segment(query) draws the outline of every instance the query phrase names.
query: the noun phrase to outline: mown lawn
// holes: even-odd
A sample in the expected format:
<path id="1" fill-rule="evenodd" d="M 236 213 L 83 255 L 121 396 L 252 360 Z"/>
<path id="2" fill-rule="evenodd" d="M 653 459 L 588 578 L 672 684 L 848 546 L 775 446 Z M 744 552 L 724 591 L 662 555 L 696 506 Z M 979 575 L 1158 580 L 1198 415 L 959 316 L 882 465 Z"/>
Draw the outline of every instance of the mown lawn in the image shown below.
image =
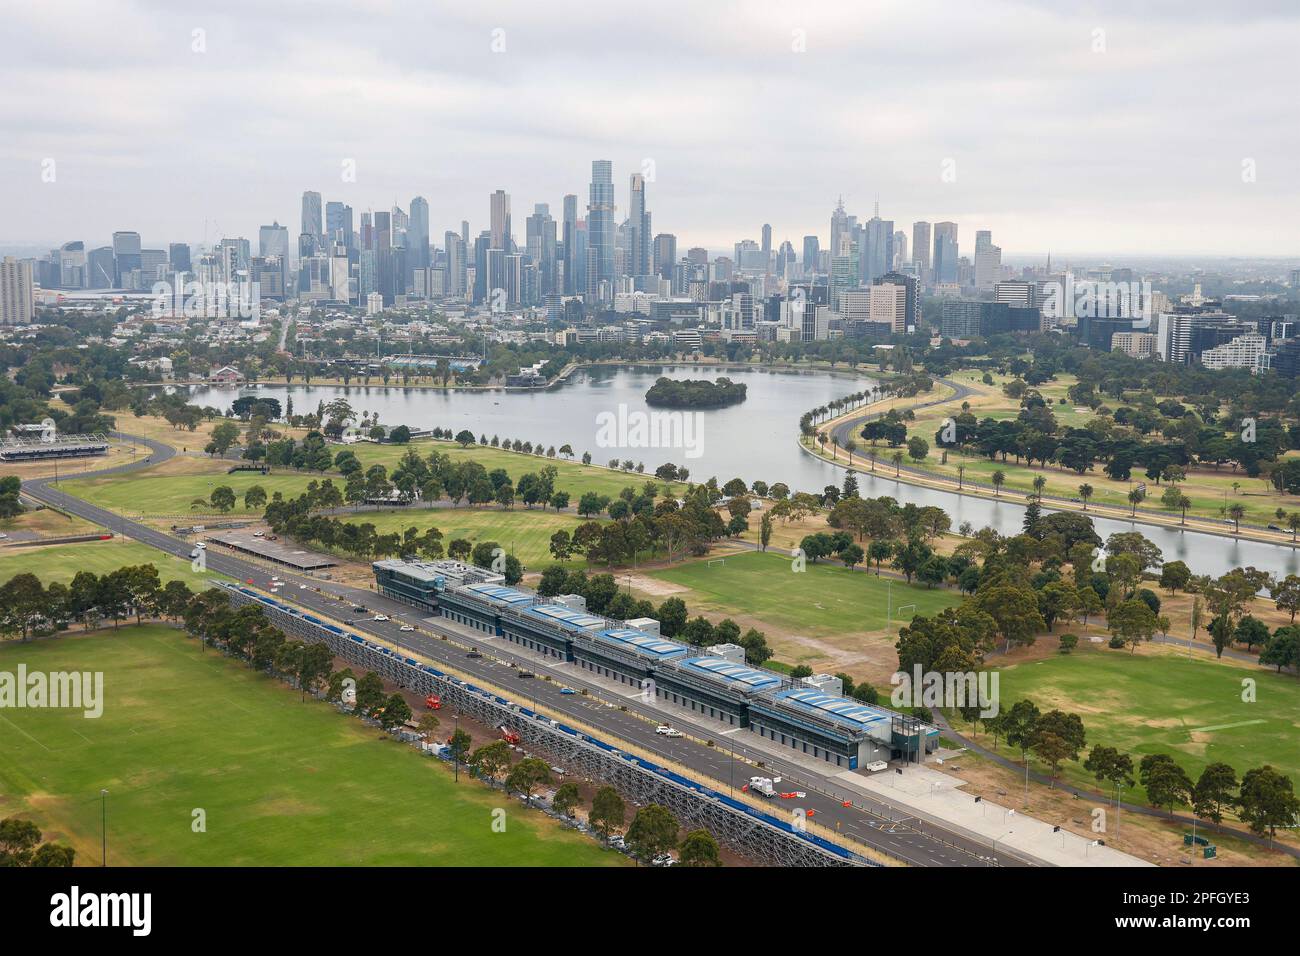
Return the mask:
<path id="1" fill-rule="evenodd" d="M 1000 703 L 1004 709 L 1027 697 L 1045 711 L 1055 708 L 1079 714 L 1085 725 L 1088 745 L 1103 744 L 1131 754 L 1135 765 L 1147 754 L 1166 753 L 1174 757 L 1194 781 L 1209 762 L 1224 762 L 1234 767 L 1238 774 L 1266 763 L 1300 781 L 1300 748 L 1295 744 L 1300 727 L 1300 679 L 1260 667 L 1246 667 L 1144 647 L 1133 653 L 1084 642 L 1074 653 L 1000 668 Z M 1066 763 L 1063 774 L 1070 781 L 1096 788 L 1096 781 L 1077 763 Z M 1256 681 L 1255 700 L 1243 701 L 1244 679 Z M 990 747 L 993 739 L 982 731 L 978 741 Z M 1018 760 L 1020 751 L 1002 751 Z M 958 717 L 956 727 L 970 730 Z"/>
<path id="2" fill-rule="evenodd" d="M 168 555 L 145 544 L 119 538 L 111 540 L 24 548 L 0 548 L 0 584 L 25 571 L 33 573 L 46 585 L 55 582 L 69 583 L 79 571 L 89 571 L 101 575 L 129 565 L 154 564 L 163 583 L 175 579 L 184 580 L 191 588 L 200 589 L 209 585 L 213 575 L 201 575 L 193 571 L 188 560 Z"/>
<path id="3" fill-rule="evenodd" d="M 131 627 L 112 632 L 0 646 L 0 668 L 13 671 L 21 661 L 32 671 L 96 671 L 104 673 L 104 715 L 88 720 L 81 711 L 13 709 L 0 714 L 0 813 L 33 819 L 49 838 L 73 845 L 81 865 L 98 865 L 100 855 L 101 789 L 108 789 L 108 860 L 111 865 L 329 866 L 374 865 L 552 866 L 620 864 L 624 859 L 463 775 L 456 785 L 449 769 L 315 700 L 306 701 L 276 681 L 209 650 L 206 654 L 175 630 L 159 626 Z M 492 831 L 495 807 L 506 810 L 505 832 Z M 193 832 L 197 810 L 205 817 L 206 832 Z"/>
<path id="4" fill-rule="evenodd" d="M 929 615 L 961 602 L 958 592 L 942 588 L 929 589 L 860 570 L 851 570 L 829 563 L 808 564 L 802 573 L 793 572 L 791 558 L 769 553 L 748 552 L 716 560 L 702 560 L 651 573 L 655 577 L 690 589 L 694 594 L 685 600 L 692 613 L 699 609 L 728 614 L 748 614 L 797 633 L 814 635 L 869 631 L 910 621 L 914 614 Z"/>

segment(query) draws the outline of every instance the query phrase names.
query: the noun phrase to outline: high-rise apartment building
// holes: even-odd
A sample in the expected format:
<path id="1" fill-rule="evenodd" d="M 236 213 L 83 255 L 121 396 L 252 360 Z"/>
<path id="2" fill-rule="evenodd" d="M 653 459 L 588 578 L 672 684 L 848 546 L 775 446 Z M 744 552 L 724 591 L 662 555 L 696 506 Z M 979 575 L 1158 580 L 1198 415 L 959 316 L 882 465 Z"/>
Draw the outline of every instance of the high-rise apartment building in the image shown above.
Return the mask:
<path id="1" fill-rule="evenodd" d="M 32 323 L 34 310 L 34 297 L 32 264 L 27 261 L 21 261 L 11 256 L 6 256 L 0 264 L 0 325 L 27 325 Z"/>
<path id="2" fill-rule="evenodd" d="M 301 204 L 301 224 L 300 235 L 307 235 L 313 237 L 313 244 L 314 254 L 324 250 L 324 235 L 322 219 L 322 200 L 320 192 L 310 191 L 304 191 Z"/>

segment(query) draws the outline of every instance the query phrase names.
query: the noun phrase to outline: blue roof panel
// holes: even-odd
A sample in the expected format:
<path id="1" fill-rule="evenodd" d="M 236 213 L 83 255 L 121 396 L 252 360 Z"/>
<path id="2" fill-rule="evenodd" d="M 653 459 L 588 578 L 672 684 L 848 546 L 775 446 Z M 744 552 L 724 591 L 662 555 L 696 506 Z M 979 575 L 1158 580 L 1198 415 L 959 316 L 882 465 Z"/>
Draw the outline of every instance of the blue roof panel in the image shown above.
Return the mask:
<path id="1" fill-rule="evenodd" d="M 814 713 L 826 719 L 835 720 L 853 727 L 865 729 L 890 717 L 889 713 L 854 700 L 827 694 L 814 688 L 793 688 L 773 695 L 777 701 Z"/>
<path id="2" fill-rule="evenodd" d="M 729 661 L 723 658 L 710 656 L 692 658 L 681 662 L 683 666 L 695 671 L 699 671 L 730 684 L 740 684 L 751 690 L 765 690 L 781 686 L 781 679 L 771 672 L 757 669 Z"/>
<path id="3" fill-rule="evenodd" d="M 687 654 L 689 650 L 683 645 L 633 628 L 615 628 L 599 632 L 599 637 L 620 645 L 629 645 L 633 651 L 649 655 L 659 660 Z"/>

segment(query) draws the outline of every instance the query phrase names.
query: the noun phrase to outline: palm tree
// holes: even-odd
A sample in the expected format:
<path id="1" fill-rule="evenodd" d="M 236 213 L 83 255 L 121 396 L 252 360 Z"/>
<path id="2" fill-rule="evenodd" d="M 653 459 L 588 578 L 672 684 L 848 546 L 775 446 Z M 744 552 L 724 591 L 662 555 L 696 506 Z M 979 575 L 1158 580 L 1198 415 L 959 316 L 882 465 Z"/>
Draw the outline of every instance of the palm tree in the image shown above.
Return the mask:
<path id="1" fill-rule="evenodd" d="M 1131 515 L 1135 517 L 1137 505 L 1143 500 L 1145 496 L 1144 492 L 1136 488 L 1129 490 L 1127 497 L 1132 507 Z"/>
<path id="2" fill-rule="evenodd" d="M 900 449 L 892 454 L 891 459 L 895 465 L 896 469 L 896 477 L 899 477 L 901 469 L 901 463 L 904 457 L 903 452 Z"/>
<path id="3" fill-rule="evenodd" d="M 853 438 L 846 441 L 844 446 L 848 455 L 849 464 L 853 465 L 853 454 L 857 447 L 857 443 Z"/>
<path id="4" fill-rule="evenodd" d="M 1293 544 L 1296 543 L 1297 535 L 1297 531 L 1300 531 L 1300 512 L 1292 512 L 1287 519 L 1287 524 L 1293 535 Z"/>
<path id="5" fill-rule="evenodd" d="M 964 464 L 958 464 L 957 469 L 959 484 L 959 491 L 963 489 L 964 474 L 966 467 Z"/>
<path id="6" fill-rule="evenodd" d="M 995 489 L 995 496 L 1000 496 L 1000 489 L 1006 481 L 1006 475 L 1004 471 L 1000 470 L 996 470 L 990 478 Z"/>
<path id="7" fill-rule="evenodd" d="M 1033 488 L 1040 504 L 1041 504 L 1043 493 L 1047 480 L 1045 476 L 1041 475 L 1037 475 L 1033 480 Z"/>
<path id="8" fill-rule="evenodd" d="M 1085 483 L 1078 486 L 1078 493 L 1084 505 L 1084 511 L 1087 511 L 1087 504 L 1094 492 L 1094 488 L 1089 484 Z"/>
<path id="9" fill-rule="evenodd" d="M 867 455 L 869 459 L 871 470 L 874 474 L 875 468 L 875 464 L 879 455 L 873 447 L 868 451 Z"/>
<path id="10" fill-rule="evenodd" d="M 1193 504 L 1190 498 L 1184 495 L 1180 495 L 1178 499 L 1177 504 L 1181 511 L 1182 518 L 1180 523 L 1185 525 L 1186 515 L 1186 510 Z"/>
<path id="11" fill-rule="evenodd" d="M 1228 515 L 1234 522 L 1234 533 L 1239 533 L 1240 520 L 1246 515 L 1246 509 L 1241 503 L 1233 503 L 1227 510 Z"/>
<path id="12" fill-rule="evenodd" d="M 837 450 L 840 444 L 840 440 L 838 435 L 832 435 L 831 439 L 833 460 L 837 460 Z"/>

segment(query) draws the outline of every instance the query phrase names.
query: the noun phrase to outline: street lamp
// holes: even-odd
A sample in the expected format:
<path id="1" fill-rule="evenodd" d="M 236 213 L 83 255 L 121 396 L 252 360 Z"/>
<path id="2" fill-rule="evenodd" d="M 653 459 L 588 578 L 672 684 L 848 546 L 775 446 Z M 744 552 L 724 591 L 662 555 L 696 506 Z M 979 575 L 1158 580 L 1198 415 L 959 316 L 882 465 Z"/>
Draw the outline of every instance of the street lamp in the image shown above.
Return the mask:
<path id="1" fill-rule="evenodd" d="M 458 748 L 459 744 L 458 737 L 458 714 L 453 714 L 454 730 L 452 740 L 452 749 L 454 768 L 454 781 L 458 783 L 458 771 L 459 767 L 458 756 Z"/>
<path id="2" fill-rule="evenodd" d="M 108 794 L 108 789 L 101 789 L 101 838 L 102 842 L 101 847 L 101 867 L 106 867 L 106 798 Z"/>

